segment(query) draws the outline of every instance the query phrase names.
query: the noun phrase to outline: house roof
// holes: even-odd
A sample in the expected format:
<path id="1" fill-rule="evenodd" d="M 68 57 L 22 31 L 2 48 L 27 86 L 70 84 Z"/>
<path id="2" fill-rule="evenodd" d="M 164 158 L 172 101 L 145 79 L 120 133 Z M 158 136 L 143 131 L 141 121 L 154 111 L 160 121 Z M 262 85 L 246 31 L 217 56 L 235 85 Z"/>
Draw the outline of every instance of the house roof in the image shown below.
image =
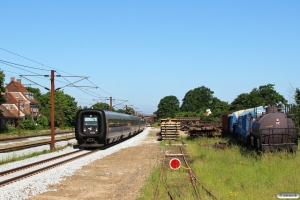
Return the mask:
<path id="1" fill-rule="evenodd" d="M 5 87 L 6 93 L 10 95 L 6 95 L 6 102 L 9 103 L 15 103 L 19 102 L 14 98 L 14 96 L 9 93 L 12 92 L 21 92 L 26 99 L 27 100 L 34 104 L 39 104 L 39 102 L 34 99 L 28 99 L 25 93 L 28 93 L 28 90 L 21 84 L 21 80 L 19 78 L 16 82 L 13 77 L 8 85 Z"/>
<path id="2" fill-rule="evenodd" d="M 6 108 L 5 106 L 1 105 L 0 106 L 0 117 L 2 117 L 13 118 L 18 117 L 12 113 L 7 109 Z"/>
<path id="3" fill-rule="evenodd" d="M 13 103 L 14 104 L 18 102 L 11 93 L 5 93 L 6 103 Z"/>
<path id="4" fill-rule="evenodd" d="M 13 80 L 9 81 L 11 82 L 6 86 L 6 91 L 9 92 L 21 92 L 23 93 L 28 92 L 26 88 L 20 83 Z"/>

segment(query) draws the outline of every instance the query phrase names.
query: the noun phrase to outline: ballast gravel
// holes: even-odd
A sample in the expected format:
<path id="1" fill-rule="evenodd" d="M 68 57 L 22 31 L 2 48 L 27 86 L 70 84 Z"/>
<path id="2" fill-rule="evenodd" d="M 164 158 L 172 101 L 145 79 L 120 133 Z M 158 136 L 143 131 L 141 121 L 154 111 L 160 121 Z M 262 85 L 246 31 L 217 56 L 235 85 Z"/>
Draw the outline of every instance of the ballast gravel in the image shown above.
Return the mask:
<path id="1" fill-rule="evenodd" d="M 8 160 L 14 158 L 25 156 L 32 154 L 36 152 L 40 152 L 47 151 L 51 149 L 50 145 L 43 145 L 41 146 L 35 147 L 18 151 L 11 152 L 5 153 L 1 153 L 0 156 L 0 161 L 3 161 Z M 67 141 L 56 142 L 55 145 L 56 148 L 64 147 L 70 145 L 75 144 L 78 142 L 74 139 L 71 139 Z M 0 166 L 0 172 L 2 168 Z"/>
<path id="2" fill-rule="evenodd" d="M 5 186 L 0 187 L 0 199 L 14 200 L 27 199 L 30 197 L 47 191 L 47 188 L 49 185 L 56 184 L 63 180 L 68 176 L 72 176 L 76 170 L 80 169 L 84 166 L 98 159 L 100 159 L 106 156 L 114 153 L 120 150 L 128 147 L 135 146 L 139 145 L 141 141 L 145 139 L 149 132 L 151 128 L 149 127 L 144 130 L 144 131 L 132 138 L 119 144 L 114 146 L 90 155 L 68 163 L 25 179 L 16 182 Z M 0 166 L 0 171 L 3 171 L 14 168 L 41 160 L 53 157 L 73 151 L 77 150 L 72 147 L 68 147 L 60 151 L 38 156 L 33 158 L 28 159 L 21 161 L 15 162 Z M 41 147 L 35 147 L 38 148 L 43 148 Z M 0 179 L 1 182 L 1 176 Z"/>
<path id="3" fill-rule="evenodd" d="M 28 142 L 41 140 L 51 138 L 51 136 L 41 136 L 39 137 L 35 137 L 23 139 L 22 141 L 5 142 L 1 142 L 0 144 L 1 148 L 3 146 L 5 146 L 13 144 L 21 144 L 25 142 Z M 65 134 L 61 135 L 57 135 L 54 137 L 59 138 L 69 136 L 74 135 L 74 133 L 67 133 Z"/>

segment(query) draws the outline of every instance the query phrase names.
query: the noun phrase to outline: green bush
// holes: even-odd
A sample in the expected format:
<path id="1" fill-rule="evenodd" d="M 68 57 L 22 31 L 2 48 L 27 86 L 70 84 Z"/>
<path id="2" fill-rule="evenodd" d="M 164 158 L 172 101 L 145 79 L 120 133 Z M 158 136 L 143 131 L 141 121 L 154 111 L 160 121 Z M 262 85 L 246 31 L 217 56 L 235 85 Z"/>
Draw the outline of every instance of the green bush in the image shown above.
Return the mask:
<path id="1" fill-rule="evenodd" d="M 24 130 L 35 130 L 37 128 L 36 123 L 30 116 L 26 116 L 25 119 L 26 120 L 21 120 L 20 124 L 20 128 Z"/>
<path id="2" fill-rule="evenodd" d="M 49 124 L 49 121 L 47 117 L 46 116 L 43 116 L 39 117 L 37 121 L 38 127 L 38 128 L 42 127 L 40 128 L 47 128 Z"/>

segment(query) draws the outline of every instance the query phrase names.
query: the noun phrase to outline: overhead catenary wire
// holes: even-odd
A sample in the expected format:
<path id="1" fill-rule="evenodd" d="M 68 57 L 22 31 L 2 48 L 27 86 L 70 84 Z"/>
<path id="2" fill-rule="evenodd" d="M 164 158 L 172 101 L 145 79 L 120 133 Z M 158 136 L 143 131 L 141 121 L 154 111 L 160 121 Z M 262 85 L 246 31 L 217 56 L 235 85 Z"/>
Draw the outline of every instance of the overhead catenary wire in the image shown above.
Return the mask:
<path id="1" fill-rule="evenodd" d="M 11 62 L 2 60 L 0 60 L 0 62 L 4 64 L 7 63 L 8 64 L 20 66 L 33 69 L 45 71 L 45 70 L 46 69 L 43 69 L 35 67 L 28 66 L 24 65 Z M 46 71 L 50 71 L 51 70 L 46 70 Z"/>
<path id="2" fill-rule="evenodd" d="M 75 77 L 79 77 L 70 73 L 54 68 L 44 64 L 40 62 L 38 62 L 34 60 L 21 55 L 8 50 L 0 47 L 0 50 L 7 52 L 14 55 L 30 61 L 40 65 L 47 68 L 51 69 L 55 69 L 58 74 L 60 73 L 58 71 L 71 75 Z M 46 70 L 40 68 L 19 64 L 12 62 L 1 60 L 0 59 L 0 63 L 20 69 L 31 73 L 36 75 L 40 75 L 40 74 L 30 71 L 20 68 L 20 67 L 24 67 L 33 69 L 38 70 Z M 74 87 L 78 89 L 86 94 L 90 95 L 90 96 L 98 98 L 103 96 L 100 95 L 87 89 L 81 89 L 80 86 L 77 86 L 73 84 L 65 78 L 64 78 L 70 85 L 70 86 Z M 87 78 L 86 80 L 105 93 L 117 100 L 119 100 L 122 98 L 119 98 L 109 93 L 103 89 L 99 87 L 90 80 Z M 59 82 L 63 83 L 63 82 L 56 80 Z M 127 102 L 131 104 L 129 101 Z M 17 67 L 18 65 L 19 67 Z M 96 95 L 93 95 L 94 94 Z"/>

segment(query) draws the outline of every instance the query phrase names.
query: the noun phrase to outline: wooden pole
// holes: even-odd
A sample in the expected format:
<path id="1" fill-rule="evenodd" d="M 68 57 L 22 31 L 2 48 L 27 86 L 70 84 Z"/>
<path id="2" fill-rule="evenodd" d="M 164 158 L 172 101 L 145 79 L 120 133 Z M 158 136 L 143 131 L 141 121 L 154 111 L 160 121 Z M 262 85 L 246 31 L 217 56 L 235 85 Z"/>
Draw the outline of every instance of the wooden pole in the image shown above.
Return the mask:
<path id="1" fill-rule="evenodd" d="M 51 149 L 54 150 L 55 148 L 55 144 L 54 127 L 54 91 L 55 93 L 54 88 L 54 70 L 51 70 Z"/>
<path id="2" fill-rule="evenodd" d="M 18 100 L 18 134 L 20 137 L 20 100 Z"/>
<path id="3" fill-rule="evenodd" d="M 110 111 L 112 111 L 112 97 L 110 97 Z"/>

